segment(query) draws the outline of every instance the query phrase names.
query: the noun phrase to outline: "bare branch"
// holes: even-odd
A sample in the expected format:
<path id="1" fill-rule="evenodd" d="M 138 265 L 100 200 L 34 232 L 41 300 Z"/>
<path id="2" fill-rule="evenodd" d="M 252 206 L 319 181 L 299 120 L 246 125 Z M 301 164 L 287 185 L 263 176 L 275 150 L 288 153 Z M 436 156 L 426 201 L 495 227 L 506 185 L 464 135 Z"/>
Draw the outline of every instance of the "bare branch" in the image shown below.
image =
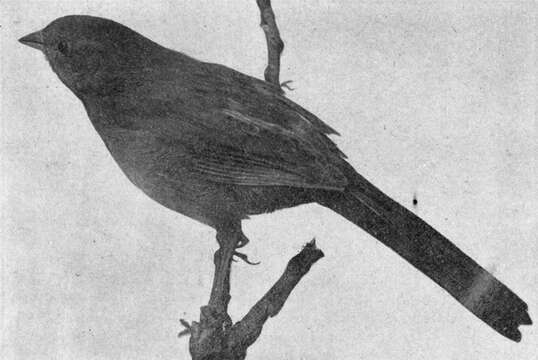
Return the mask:
<path id="1" fill-rule="evenodd" d="M 201 307 L 200 321 L 192 323 L 188 329 L 191 335 L 189 343 L 190 352 L 193 360 L 227 359 L 234 360 L 238 358 L 229 353 L 227 344 L 228 332 L 232 325 L 232 321 L 227 312 L 228 305 L 230 300 L 230 283 L 231 263 L 237 246 L 241 238 L 241 233 L 230 229 L 217 233 L 217 240 L 219 244 L 219 249 L 215 252 L 214 259 L 215 268 L 214 277 L 211 293 L 208 305 Z"/>
<path id="2" fill-rule="evenodd" d="M 272 9 L 270 0 L 256 0 L 260 10 L 261 20 L 260 26 L 261 26 L 265 34 L 267 44 L 268 60 L 268 64 L 265 70 L 264 75 L 266 81 L 271 83 L 280 88 L 281 88 L 279 77 L 280 77 L 280 62 L 281 54 L 284 48 L 284 44 L 280 36 L 280 33 L 277 26 L 274 13 Z"/>
<path id="3" fill-rule="evenodd" d="M 229 341 L 232 348 L 241 347 L 245 349 L 256 341 L 262 330 L 263 326 L 269 317 L 273 317 L 277 315 L 292 291 L 302 278 L 310 269 L 312 265 L 325 255 L 316 246 L 314 238 L 311 242 L 307 243 L 300 253 L 299 253 L 290 260 L 283 274 L 268 292 L 257 302 L 241 321 L 237 323 L 232 327 Z"/>
<path id="4" fill-rule="evenodd" d="M 193 360 L 243 360 L 246 356 L 247 349 L 254 343 L 261 333 L 263 327 L 268 318 L 276 316 L 282 308 L 292 291 L 314 263 L 324 256 L 323 252 L 317 248 L 314 240 L 306 244 L 302 250 L 290 260 L 283 274 L 272 287 L 252 308 L 241 321 L 232 326 L 231 318 L 227 313 L 227 306 L 230 300 L 229 289 L 230 264 L 230 248 L 231 244 L 237 244 L 233 241 L 223 241 L 219 240 L 220 248 L 215 255 L 215 278 L 213 284 L 212 294 L 208 305 L 201 308 L 200 322 L 189 324 L 185 320 L 180 321 L 185 328 L 178 336 L 191 334 L 189 348 Z M 217 269 L 223 269 L 224 273 L 219 273 Z M 234 252 L 232 249 L 231 256 Z"/>

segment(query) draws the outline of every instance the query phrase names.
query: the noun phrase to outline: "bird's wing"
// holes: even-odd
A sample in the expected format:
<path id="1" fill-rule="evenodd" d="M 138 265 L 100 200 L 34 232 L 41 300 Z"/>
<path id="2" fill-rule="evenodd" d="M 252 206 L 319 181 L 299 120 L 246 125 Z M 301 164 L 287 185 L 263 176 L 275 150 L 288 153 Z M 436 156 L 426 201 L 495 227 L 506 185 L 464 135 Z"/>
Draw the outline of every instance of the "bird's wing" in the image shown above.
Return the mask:
<path id="1" fill-rule="evenodd" d="M 152 98 L 158 103 L 148 107 L 161 109 L 162 115 L 156 117 L 152 113 L 151 120 L 144 123 L 144 127 L 172 144 L 177 144 L 178 154 L 174 161 L 181 161 L 181 165 L 216 182 L 229 184 L 290 186 L 341 190 L 346 186 L 347 180 L 340 169 L 345 157 L 327 135 L 336 132 L 315 116 L 283 96 L 279 91 L 263 81 L 255 79 L 226 68 L 210 68 L 196 78 L 185 80 L 185 76 L 197 76 L 193 71 L 183 77 L 183 83 L 170 92 L 170 86 L 164 86 L 168 99 L 161 94 Z"/>

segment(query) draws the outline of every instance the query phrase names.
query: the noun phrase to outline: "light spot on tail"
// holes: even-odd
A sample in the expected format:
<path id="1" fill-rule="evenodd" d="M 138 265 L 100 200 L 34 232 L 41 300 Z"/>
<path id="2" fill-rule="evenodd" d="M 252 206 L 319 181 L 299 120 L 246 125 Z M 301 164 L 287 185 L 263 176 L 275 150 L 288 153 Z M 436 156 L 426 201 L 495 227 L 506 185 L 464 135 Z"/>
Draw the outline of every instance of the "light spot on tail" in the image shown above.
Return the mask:
<path id="1" fill-rule="evenodd" d="M 472 286 L 465 292 L 465 295 L 460 300 L 463 305 L 477 315 L 482 312 L 481 310 L 488 306 L 490 300 L 497 290 L 496 283 L 497 285 L 497 280 L 492 275 L 485 271 L 483 271 L 474 278 Z"/>

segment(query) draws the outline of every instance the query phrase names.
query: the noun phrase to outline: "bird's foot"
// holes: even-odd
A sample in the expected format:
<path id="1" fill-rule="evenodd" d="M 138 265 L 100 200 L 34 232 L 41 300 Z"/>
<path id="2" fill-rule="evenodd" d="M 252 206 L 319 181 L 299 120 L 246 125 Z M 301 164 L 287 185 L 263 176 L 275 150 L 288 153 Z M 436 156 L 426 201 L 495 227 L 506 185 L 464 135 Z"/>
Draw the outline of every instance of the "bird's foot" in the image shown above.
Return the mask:
<path id="1" fill-rule="evenodd" d="M 177 337 L 180 338 L 184 336 L 189 335 L 192 333 L 192 326 L 189 322 L 184 319 L 181 319 L 179 320 L 181 324 L 186 329 L 184 329 L 178 333 Z"/>
<path id="2" fill-rule="evenodd" d="M 238 249 L 246 246 L 250 241 L 242 232 L 240 235 L 240 238 L 236 246 L 236 249 Z"/>
<path id="3" fill-rule="evenodd" d="M 240 259 L 246 263 L 250 265 L 258 265 L 261 263 L 259 262 L 251 262 L 246 254 L 236 251 L 234 251 L 233 255 Z M 234 262 L 237 262 L 237 260 L 233 259 Z"/>
<path id="4" fill-rule="evenodd" d="M 292 80 L 288 80 L 283 82 L 279 85 L 283 88 L 285 88 L 289 90 L 290 91 L 296 90 L 294 89 L 296 88 L 292 88 L 289 84 L 290 84 L 294 81 Z"/>
<path id="5" fill-rule="evenodd" d="M 233 255 L 246 263 L 250 265 L 257 265 L 261 263 L 259 262 L 253 262 L 249 260 L 247 255 L 236 250 L 244 247 L 250 242 L 248 238 L 242 233 L 241 233 L 239 241 L 237 243 L 236 248 L 235 246 L 236 251 L 234 251 Z M 237 260 L 233 259 L 231 259 L 235 262 L 237 262 Z"/>

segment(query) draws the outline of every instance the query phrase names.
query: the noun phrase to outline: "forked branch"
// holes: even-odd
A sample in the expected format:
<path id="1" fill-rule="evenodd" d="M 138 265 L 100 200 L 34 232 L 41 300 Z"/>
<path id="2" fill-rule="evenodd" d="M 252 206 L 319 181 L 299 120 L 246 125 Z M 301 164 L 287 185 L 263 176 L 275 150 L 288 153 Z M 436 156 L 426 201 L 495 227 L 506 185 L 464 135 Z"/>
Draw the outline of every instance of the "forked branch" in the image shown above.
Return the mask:
<path id="1" fill-rule="evenodd" d="M 182 320 L 182 324 L 188 329 L 180 334 L 191 333 L 189 348 L 193 360 L 241 360 L 245 359 L 248 348 L 257 340 L 265 323 L 269 318 L 277 315 L 293 290 L 315 262 L 324 256 L 323 252 L 316 247 L 315 240 L 312 240 L 295 256 L 290 260 L 283 274 L 271 288 L 250 310 L 240 321 L 232 325 L 232 321 L 227 312 L 227 306 L 230 299 L 229 290 L 229 283 L 234 241 L 219 242 L 220 247 L 215 254 L 215 276 L 209 304 L 201 308 L 200 321 L 189 324 Z"/>
<path id="2" fill-rule="evenodd" d="M 276 316 L 281 310 L 292 291 L 302 278 L 310 269 L 313 264 L 324 256 L 323 252 L 316 247 L 315 240 L 310 241 L 312 242 L 307 243 L 301 251 L 289 261 L 287 267 L 282 275 L 273 286 L 250 310 L 241 321 L 237 322 L 231 329 L 231 335 L 230 339 L 232 347 L 247 347 L 254 343 L 260 334 L 264 325 L 268 318 Z"/>

